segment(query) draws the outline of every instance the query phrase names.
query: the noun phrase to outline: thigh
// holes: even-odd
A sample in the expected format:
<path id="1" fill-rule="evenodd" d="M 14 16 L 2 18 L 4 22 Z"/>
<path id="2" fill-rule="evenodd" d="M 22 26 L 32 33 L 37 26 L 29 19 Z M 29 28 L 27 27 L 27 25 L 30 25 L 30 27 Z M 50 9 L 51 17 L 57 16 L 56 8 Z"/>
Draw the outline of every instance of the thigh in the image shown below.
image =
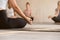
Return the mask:
<path id="1" fill-rule="evenodd" d="M 6 10 L 2 10 L 1 12 L 0 10 L 0 20 L 3 22 L 8 22 L 8 19 L 6 14 Z"/>
<path id="2" fill-rule="evenodd" d="M 0 29 L 2 29 L 9 28 L 8 19 L 6 15 L 6 10 L 1 10 L 0 13 Z"/>
<path id="3" fill-rule="evenodd" d="M 25 27 L 25 26 L 27 23 L 24 19 L 20 18 L 8 18 L 9 23 L 12 28 L 21 28 Z"/>

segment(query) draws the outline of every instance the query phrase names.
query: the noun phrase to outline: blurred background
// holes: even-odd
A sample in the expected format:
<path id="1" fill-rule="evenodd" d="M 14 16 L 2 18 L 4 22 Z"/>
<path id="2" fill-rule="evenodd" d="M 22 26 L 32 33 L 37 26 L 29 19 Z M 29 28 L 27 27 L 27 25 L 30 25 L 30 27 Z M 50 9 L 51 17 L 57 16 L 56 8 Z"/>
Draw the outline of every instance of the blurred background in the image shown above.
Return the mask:
<path id="1" fill-rule="evenodd" d="M 57 7 L 57 2 L 60 0 L 16 0 L 17 2 L 17 3 L 22 10 L 23 11 L 24 11 L 26 4 L 25 6 L 26 2 L 29 2 L 31 6 L 32 12 L 32 16 L 33 14 L 35 21 L 34 19 L 34 23 L 52 23 L 54 22 L 50 19 L 48 19 L 49 14 L 50 15 L 54 15 L 56 7 Z"/>

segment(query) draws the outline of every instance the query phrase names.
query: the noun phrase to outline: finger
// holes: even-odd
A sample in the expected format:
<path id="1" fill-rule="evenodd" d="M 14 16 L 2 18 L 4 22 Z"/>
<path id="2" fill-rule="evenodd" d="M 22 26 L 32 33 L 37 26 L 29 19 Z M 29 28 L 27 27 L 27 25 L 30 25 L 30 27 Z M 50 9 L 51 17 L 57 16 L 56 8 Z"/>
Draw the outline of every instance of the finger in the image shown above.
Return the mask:
<path id="1" fill-rule="evenodd" d="M 29 21 L 28 25 L 29 23 L 31 26 L 32 22 L 33 21 Z"/>

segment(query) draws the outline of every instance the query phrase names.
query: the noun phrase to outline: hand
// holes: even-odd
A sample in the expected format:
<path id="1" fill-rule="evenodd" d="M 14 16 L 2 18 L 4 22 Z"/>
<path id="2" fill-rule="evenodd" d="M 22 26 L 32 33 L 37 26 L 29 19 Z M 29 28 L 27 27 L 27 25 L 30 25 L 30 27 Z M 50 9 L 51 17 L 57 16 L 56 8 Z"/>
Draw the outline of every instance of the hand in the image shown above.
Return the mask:
<path id="1" fill-rule="evenodd" d="M 48 16 L 48 18 L 52 18 L 52 16 Z"/>
<path id="2" fill-rule="evenodd" d="M 26 21 L 27 19 L 28 24 L 32 24 L 32 19 L 28 17 L 26 17 Z"/>
<path id="3" fill-rule="evenodd" d="M 9 18 L 19 18 L 16 16 L 12 16 Z"/>

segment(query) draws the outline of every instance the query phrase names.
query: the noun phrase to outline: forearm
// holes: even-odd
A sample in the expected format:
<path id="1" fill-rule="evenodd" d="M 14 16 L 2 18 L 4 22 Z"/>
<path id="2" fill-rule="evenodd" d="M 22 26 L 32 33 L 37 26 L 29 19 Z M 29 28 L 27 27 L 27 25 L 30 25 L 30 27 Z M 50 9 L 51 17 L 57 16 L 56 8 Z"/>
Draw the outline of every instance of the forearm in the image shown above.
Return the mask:
<path id="1" fill-rule="evenodd" d="M 26 19 L 26 16 L 25 15 L 16 3 L 16 1 L 14 0 L 9 0 L 9 2 L 12 6 L 12 7 L 14 10 L 16 12 L 22 17 L 25 19 Z"/>
<path id="2" fill-rule="evenodd" d="M 54 15 L 49 18 L 57 17 L 57 15 Z"/>
<path id="3" fill-rule="evenodd" d="M 13 7 L 15 12 L 16 12 L 22 17 L 25 19 L 26 19 L 26 16 L 25 15 L 19 7 Z"/>
<path id="4" fill-rule="evenodd" d="M 25 15 L 19 7 L 16 2 L 16 0 L 8 0 L 15 12 L 16 12 L 22 17 L 30 24 L 32 24 L 32 21 L 29 17 L 25 16 Z"/>
<path id="5" fill-rule="evenodd" d="M 53 15 L 56 17 L 59 15 L 57 14 Z"/>
<path id="6" fill-rule="evenodd" d="M 59 16 L 58 15 L 58 13 L 54 13 L 56 14 L 52 16 L 52 18 L 55 17 Z"/>

